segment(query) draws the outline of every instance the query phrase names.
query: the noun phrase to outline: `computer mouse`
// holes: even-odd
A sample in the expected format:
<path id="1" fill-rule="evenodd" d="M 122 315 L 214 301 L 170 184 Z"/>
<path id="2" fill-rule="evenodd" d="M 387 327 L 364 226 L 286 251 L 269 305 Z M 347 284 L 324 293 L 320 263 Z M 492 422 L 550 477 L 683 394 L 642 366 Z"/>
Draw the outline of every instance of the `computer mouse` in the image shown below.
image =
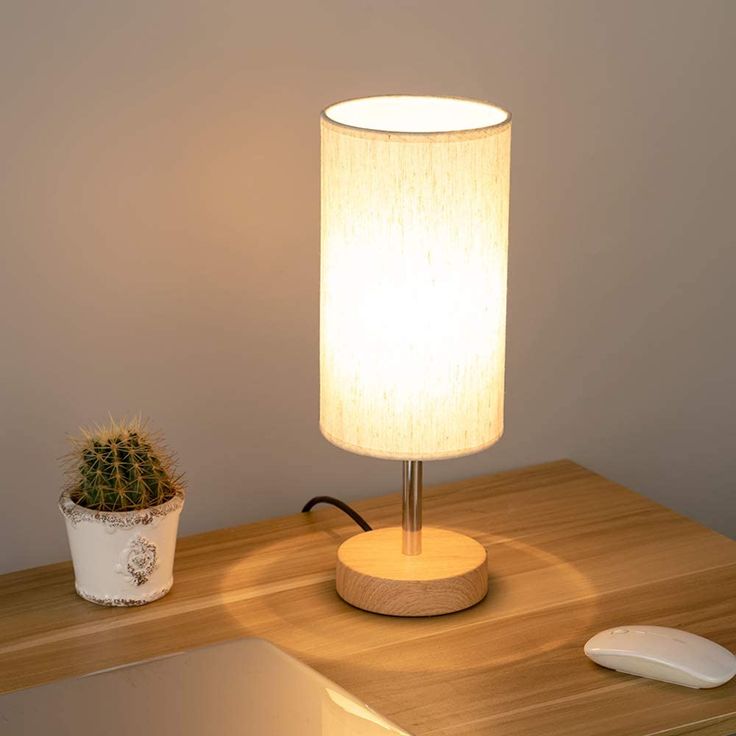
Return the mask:
<path id="1" fill-rule="evenodd" d="M 595 635 L 585 644 L 584 652 L 595 663 L 621 672 L 697 689 L 717 687 L 727 682 L 736 675 L 736 656 L 723 647 L 703 637 L 677 629 L 644 625 L 629 625 L 605 630 Z"/>

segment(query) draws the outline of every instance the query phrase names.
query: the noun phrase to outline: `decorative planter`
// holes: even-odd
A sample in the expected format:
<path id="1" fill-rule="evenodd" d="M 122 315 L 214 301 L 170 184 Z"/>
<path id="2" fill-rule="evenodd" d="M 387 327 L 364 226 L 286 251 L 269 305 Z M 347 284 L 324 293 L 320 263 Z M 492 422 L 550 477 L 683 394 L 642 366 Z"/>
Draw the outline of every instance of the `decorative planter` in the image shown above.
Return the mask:
<path id="1" fill-rule="evenodd" d="M 166 503 L 140 510 L 119 512 L 97 511 L 76 504 L 65 490 L 59 500 L 59 508 L 64 515 L 74 569 L 76 591 L 83 598 L 96 604 L 108 606 L 139 606 L 161 598 L 169 591 L 173 583 L 173 566 L 179 518 L 184 501 L 184 494 L 180 492 Z"/>

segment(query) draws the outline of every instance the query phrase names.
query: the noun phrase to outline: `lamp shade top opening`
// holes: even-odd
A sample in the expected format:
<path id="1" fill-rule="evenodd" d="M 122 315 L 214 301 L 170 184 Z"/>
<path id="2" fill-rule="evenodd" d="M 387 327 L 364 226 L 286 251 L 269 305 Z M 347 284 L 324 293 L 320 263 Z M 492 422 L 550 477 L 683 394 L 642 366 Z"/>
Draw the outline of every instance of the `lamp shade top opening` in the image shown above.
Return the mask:
<path id="1" fill-rule="evenodd" d="M 387 95 L 352 99 L 333 104 L 322 111 L 323 118 L 332 123 L 361 131 L 389 134 L 435 134 L 482 130 L 502 126 L 510 121 L 511 116 L 506 110 L 484 101 L 465 98 L 434 96 L 406 95 Z"/>

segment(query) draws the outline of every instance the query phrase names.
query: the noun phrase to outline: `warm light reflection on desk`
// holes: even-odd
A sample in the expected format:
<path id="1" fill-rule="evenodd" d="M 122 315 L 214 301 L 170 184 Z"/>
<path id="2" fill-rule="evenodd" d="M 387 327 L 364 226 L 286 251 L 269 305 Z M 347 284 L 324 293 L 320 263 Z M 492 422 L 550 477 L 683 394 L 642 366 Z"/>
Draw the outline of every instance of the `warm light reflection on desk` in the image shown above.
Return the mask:
<path id="1" fill-rule="evenodd" d="M 258 585 L 259 596 L 249 595 L 246 590 L 236 593 L 245 569 L 252 577 L 254 558 L 236 562 L 224 573 L 221 583 L 223 606 L 247 635 L 250 625 L 269 632 L 269 621 L 273 622 L 273 641 L 349 687 L 351 674 L 373 671 L 411 673 L 491 669 L 552 651 L 576 639 L 585 640 L 596 612 L 597 592 L 592 583 L 572 564 L 546 550 L 520 540 L 463 529 L 486 544 L 492 571 L 488 597 L 476 606 L 453 616 L 409 619 L 386 616 L 361 616 L 335 594 L 332 569 L 296 577 L 283 584 L 274 583 L 274 570 L 282 568 L 284 559 L 298 554 L 291 539 L 281 540 L 258 549 L 258 581 L 249 576 L 249 583 Z M 555 629 L 530 624 L 534 612 L 553 608 L 564 609 L 564 626 Z M 323 558 L 323 546 L 340 542 L 325 532 L 302 553 Z M 471 654 L 450 633 L 472 626 L 474 647 Z M 523 649 L 518 646 L 518 639 L 504 634 L 526 624 Z M 431 653 L 421 640 L 432 636 Z M 305 573 L 312 566 L 304 562 Z"/>

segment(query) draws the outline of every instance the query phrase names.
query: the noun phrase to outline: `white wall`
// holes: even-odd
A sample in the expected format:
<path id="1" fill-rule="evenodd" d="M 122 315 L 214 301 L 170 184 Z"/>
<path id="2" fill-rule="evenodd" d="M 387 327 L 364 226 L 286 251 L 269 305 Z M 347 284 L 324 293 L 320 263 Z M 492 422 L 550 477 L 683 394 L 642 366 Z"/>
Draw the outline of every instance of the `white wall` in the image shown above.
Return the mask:
<path id="1" fill-rule="evenodd" d="M 423 0 L 244 2 L 14 2 L 0 4 L 0 158 L 1 306 L 0 569 L 9 570 L 68 557 L 63 525 L 54 504 L 62 481 L 57 459 L 65 450 L 65 434 L 102 417 L 142 411 L 165 431 L 189 478 L 190 496 L 183 520 L 184 534 L 296 511 L 309 495 L 326 492 L 349 499 L 398 489 L 398 465 L 349 455 L 323 441 L 317 428 L 318 257 L 318 113 L 325 104 L 345 97 L 400 91 L 478 96 L 503 104 L 514 113 L 506 435 L 495 448 L 477 456 L 427 466 L 426 482 L 443 481 L 567 456 L 723 531 L 734 535 L 736 252 L 734 245 L 736 2 L 487 2 Z"/>

